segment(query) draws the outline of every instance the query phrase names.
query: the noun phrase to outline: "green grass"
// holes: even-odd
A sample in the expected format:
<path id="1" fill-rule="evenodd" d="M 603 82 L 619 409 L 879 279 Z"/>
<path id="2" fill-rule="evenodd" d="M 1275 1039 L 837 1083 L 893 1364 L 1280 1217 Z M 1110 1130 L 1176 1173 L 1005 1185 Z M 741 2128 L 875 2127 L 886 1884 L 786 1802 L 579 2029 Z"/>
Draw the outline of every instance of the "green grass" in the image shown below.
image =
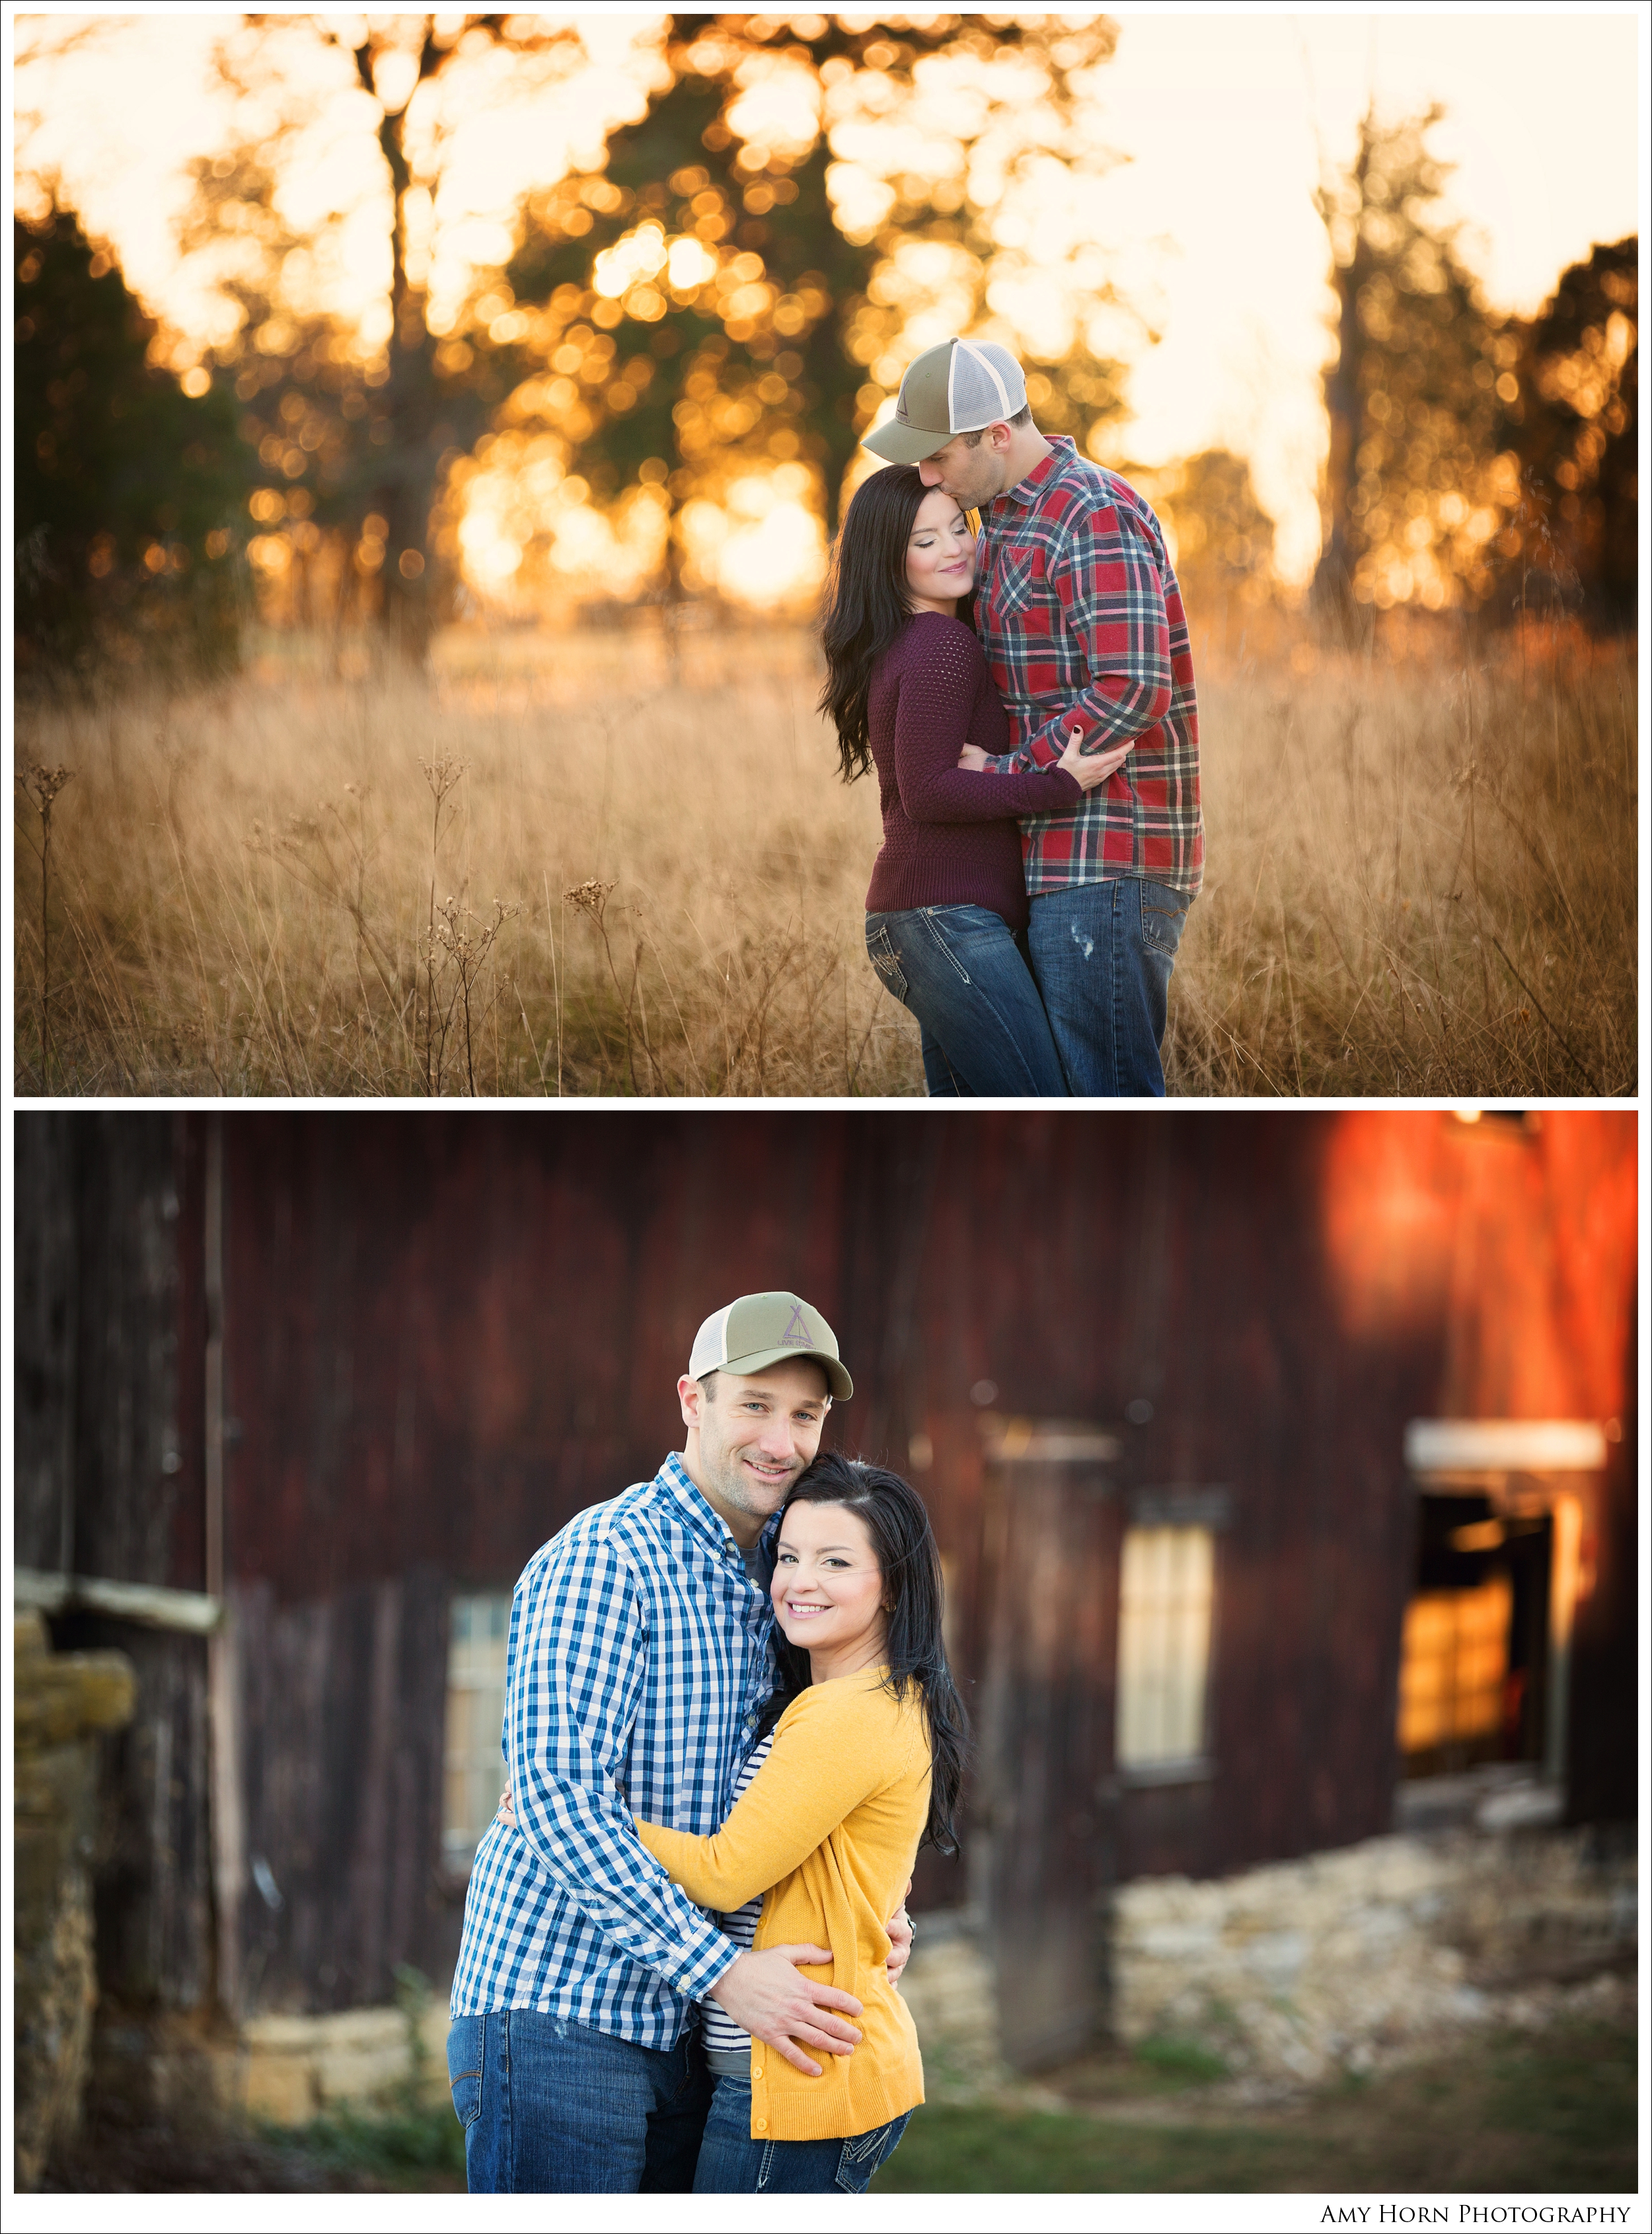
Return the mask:
<path id="1" fill-rule="evenodd" d="M 1139 2080 L 1125 2072 L 1108 2109 L 1030 2110 L 986 2104 L 929 2106 L 917 2113 L 897 2154 L 873 2181 L 875 2192 L 1370 2192 L 1408 2189 L 1437 2192 L 1634 2192 L 1636 2182 L 1636 2038 L 1632 2027 L 1571 2026 L 1535 2038 L 1517 2035 L 1321 2094 L 1290 2110 L 1211 2112 L 1186 2097 L 1184 2114 L 1166 2116 L 1164 2095 L 1152 2120 L 1130 2114 L 1142 2099 Z"/>
<path id="2" fill-rule="evenodd" d="M 1482 2037 L 1435 2060 L 1327 2088 L 1283 2110 L 1237 2109 L 1211 2095 L 1185 2053 L 1095 2056 L 1040 2082 L 1071 2107 L 1017 2107 L 1011 2101 L 931 2104 L 917 2113 L 897 2153 L 872 2183 L 878 2193 L 1427 2192 L 1628 2193 L 1636 2190 L 1636 2042 L 1632 2023 L 1560 2026 L 1544 2036 Z M 208 2120 L 121 2119 L 118 2105 L 93 2106 L 79 2140 L 47 2185 L 54 2192 L 463 2192 L 463 2135 L 445 2102 L 417 2103 L 410 2097 L 376 2116 L 340 2111 L 297 2130 Z"/>
<path id="3" fill-rule="evenodd" d="M 262 2126 L 261 2136 L 272 2148 L 301 2159 L 316 2171 L 369 2187 L 404 2192 L 462 2191 L 466 2185 L 465 2135 L 447 2101 L 427 2107 L 404 2107 L 378 2116 L 340 2111 L 296 2130 Z"/>
<path id="4" fill-rule="evenodd" d="M 1279 2192 L 1290 2186 L 1296 2156 L 1275 2138 L 1247 2131 L 1117 2125 L 1076 2114 L 1005 2113 L 982 2107 L 933 2106 L 917 2112 L 896 2155 L 874 2178 L 873 2192 L 976 2192 L 1010 2193 Z"/>
<path id="5" fill-rule="evenodd" d="M 1230 2075 L 1224 2060 L 1196 2041 L 1165 2035 L 1143 2041 L 1135 2051 L 1138 2061 L 1169 2080 L 1185 2083 L 1205 2083 L 1218 2080 Z"/>

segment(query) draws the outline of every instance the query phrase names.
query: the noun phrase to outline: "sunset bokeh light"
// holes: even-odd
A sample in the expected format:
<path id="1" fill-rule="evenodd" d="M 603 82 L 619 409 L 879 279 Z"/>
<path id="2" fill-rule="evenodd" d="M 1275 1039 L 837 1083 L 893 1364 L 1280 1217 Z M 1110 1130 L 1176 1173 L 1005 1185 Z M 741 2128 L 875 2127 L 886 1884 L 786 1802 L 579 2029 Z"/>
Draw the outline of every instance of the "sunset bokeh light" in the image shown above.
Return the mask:
<path id="1" fill-rule="evenodd" d="M 463 16 L 432 19 L 458 45 L 441 74 L 421 82 L 414 49 L 385 48 L 370 96 L 349 60 L 356 19 L 133 12 L 16 18 L 20 211 L 40 210 L 51 189 L 115 251 L 130 284 L 164 323 L 157 349 L 196 395 L 234 342 L 238 310 L 225 285 L 261 251 L 250 230 L 225 226 L 184 254 L 194 162 L 225 166 L 230 145 L 279 152 L 271 212 L 294 239 L 278 268 L 291 315 L 332 318 L 371 384 L 389 341 L 389 179 L 374 130 L 382 104 L 408 100 L 405 267 L 446 376 L 459 378 L 485 343 L 532 359 L 478 441 L 447 463 L 438 524 L 476 609 L 526 618 L 576 598 L 634 602 L 661 578 L 675 510 L 683 591 L 801 614 L 823 578 L 831 487 L 783 416 L 826 297 L 782 287 L 703 193 L 682 218 L 650 210 L 590 261 L 591 310 L 518 301 L 506 277 L 529 212 L 569 177 L 585 177 L 584 202 L 561 209 L 565 238 L 596 223 L 606 134 L 643 119 L 668 71 L 663 17 L 614 10 L 539 16 L 532 49 L 463 32 Z M 846 336 L 863 421 L 885 415 L 910 356 L 954 330 L 991 332 L 1042 364 L 1118 367 L 1124 409 L 1103 382 L 1074 423 L 1098 457 L 1169 474 L 1197 452 L 1224 449 L 1248 461 L 1281 584 L 1304 585 L 1320 552 L 1327 424 L 1322 382 L 1335 307 L 1315 190 L 1326 164 L 1346 160 L 1361 114 L 1443 102 L 1435 151 L 1458 167 L 1449 193 L 1467 226 L 1464 251 L 1498 310 L 1535 310 L 1565 263 L 1636 230 L 1642 190 L 1636 106 L 1644 16 L 1307 12 L 1294 16 L 1121 14 L 1110 59 L 1093 12 L 1045 19 L 1069 48 L 1075 120 L 1065 119 L 1038 67 L 974 16 L 956 49 L 920 58 L 906 98 L 875 67 L 805 69 L 785 47 L 742 57 L 725 123 L 738 140 L 745 225 L 784 209 L 798 168 L 826 134 L 826 193 L 843 239 L 865 245 L 918 199 L 944 226 L 888 242 Z M 577 454 L 597 421 L 624 417 L 663 376 L 658 357 L 616 351 L 611 334 L 702 304 L 736 347 L 767 331 L 778 350 L 748 388 L 691 373 L 675 415 L 693 488 L 650 456 L 619 489 L 596 487 Z M 1507 490 L 1449 490 L 1382 564 L 1376 602 L 1450 602 L 1438 553 L 1492 536 Z M 304 551 L 307 517 L 296 502 L 254 521 L 253 563 L 272 576 Z M 949 211 L 978 222 L 985 251 L 944 231 Z M 372 18 L 412 41 L 422 17 Z M 697 34 L 710 69 L 724 18 Z M 1032 374 L 1035 408 L 1062 377 Z"/>

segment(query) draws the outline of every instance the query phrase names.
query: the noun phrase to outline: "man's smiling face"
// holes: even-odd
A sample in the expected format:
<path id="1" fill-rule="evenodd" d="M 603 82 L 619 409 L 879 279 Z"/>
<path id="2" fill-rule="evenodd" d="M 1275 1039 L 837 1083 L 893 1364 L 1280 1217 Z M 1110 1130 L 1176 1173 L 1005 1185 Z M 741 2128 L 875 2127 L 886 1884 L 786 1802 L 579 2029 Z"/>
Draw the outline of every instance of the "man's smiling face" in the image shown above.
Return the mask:
<path id="1" fill-rule="evenodd" d="M 799 1475 L 816 1454 L 828 1406 L 826 1371 L 813 1362 L 794 1358 L 745 1375 L 724 1369 L 716 1374 L 709 1393 L 686 1375 L 678 1384 L 687 1431 L 684 1456 L 689 1475 L 742 1546 L 754 1544 Z"/>

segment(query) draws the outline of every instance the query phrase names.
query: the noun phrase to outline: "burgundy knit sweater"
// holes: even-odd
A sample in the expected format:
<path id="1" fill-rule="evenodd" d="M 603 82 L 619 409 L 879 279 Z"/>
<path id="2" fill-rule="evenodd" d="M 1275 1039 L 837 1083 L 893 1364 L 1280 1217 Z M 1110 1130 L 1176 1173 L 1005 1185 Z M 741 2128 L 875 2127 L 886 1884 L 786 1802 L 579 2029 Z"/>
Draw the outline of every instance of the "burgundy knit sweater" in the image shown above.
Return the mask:
<path id="1" fill-rule="evenodd" d="M 1065 812 L 1083 798 L 1082 787 L 1055 767 L 1021 775 L 975 773 L 957 767 L 959 748 L 966 741 L 993 755 L 1010 750 L 1009 724 L 978 641 L 965 623 L 935 612 L 919 611 L 874 669 L 869 696 L 868 732 L 879 781 L 884 835 L 866 898 L 867 912 L 897 911 L 924 906 L 973 903 L 998 913 L 1012 929 L 1024 929 L 1029 918 L 1017 815 Z"/>

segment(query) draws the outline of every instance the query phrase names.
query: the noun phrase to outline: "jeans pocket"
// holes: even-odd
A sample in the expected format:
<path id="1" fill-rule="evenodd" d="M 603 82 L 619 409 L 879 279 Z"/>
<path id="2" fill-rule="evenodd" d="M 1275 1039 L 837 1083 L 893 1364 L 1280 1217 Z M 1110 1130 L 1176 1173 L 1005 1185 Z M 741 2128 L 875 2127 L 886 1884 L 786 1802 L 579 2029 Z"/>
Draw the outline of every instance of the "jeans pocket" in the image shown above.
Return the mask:
<path id="1" fill-rule="evenodd" d="M 850 2138 L 843 2143 L 835 2185 L 847 2192 L 863 2193 L 884 2159 L 898 2142 L 908 2121 L 909 2113 L 865 2134 Z"/>
<path id="2" fill-rule="evenodd" d="M 876 972 L 894 997 L 904 1003 L 909 990 L 907 981 L 900 970 L 898 958 L 886 925 L 880 924 L 875 929 L 869 929 L 865 936 L 869 957 Z"/>
<path id="3" fill-rule="evenodd" d="M 1186 896 L 1168 888 L 1143 881 L 1140 889 L 1141 934 L 1143 945 L 1173 958 L 1177 952 L 1191 902 Z"/>
<path id="4" fill-rule="evenodd" d="M 482 2016 L 460 2016 L 451 2022 L 447 2040 L 447 2057 L 453 2106 L 460 2124 L 467 2129 L 474 2125 L 481 2111 L 486 2022 Z"/>
<path id="5" fill-rule="evenodd" d="M 977 936 L 981 927 L 972 919 L 980 911 L 961 906 L 954 909 L 926 908 L 923 911 L 926 925 L 937 948 L 963 984 L 968 986 L 972 981 L 953 940 L 960 945 L 972 936 Z M 943 919 L 947 914 L 965 918 L 950 925 Z"/>

